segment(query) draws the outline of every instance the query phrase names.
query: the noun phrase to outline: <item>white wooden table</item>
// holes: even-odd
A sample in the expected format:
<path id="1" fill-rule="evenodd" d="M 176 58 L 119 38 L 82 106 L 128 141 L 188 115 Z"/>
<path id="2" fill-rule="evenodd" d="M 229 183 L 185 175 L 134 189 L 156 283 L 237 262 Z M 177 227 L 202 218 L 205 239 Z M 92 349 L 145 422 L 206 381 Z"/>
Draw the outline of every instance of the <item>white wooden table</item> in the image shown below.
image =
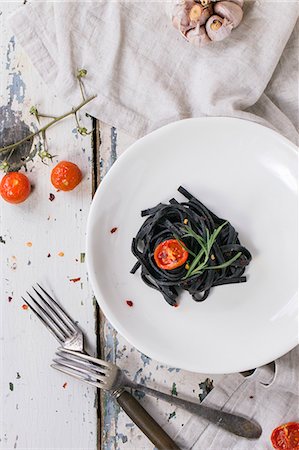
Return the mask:
<path id="1" fill-rule="evenodd" d="M 119 155 L 132 143 L 133 139 L 112 127 L 81 115 L 87 128 L 95 128 L 93 139 L 78 135 L 72 118 L 60 123 L 49 131 L 50 153 L 58 155 L 53 162 L 65 159 L 75 162 L 83 171 L 84 179 L 77 189 L 69 193 L 55 192 L 50 182 L 50 168 L 37 159 L 28 165 L 28 175 L 34 188 L 30 197 L 24 204 L 12 205 L 0 200 L 1 328 L 0 449 L 53 450 L 77 449 L 86 450 L 100 448 L 104 450 L 121 449 L 152 449 L 152 445 L 108 395 L 102 394 L 98 397 L 96 390 L 53 370 L 50 365 L 58 344 L 29 310 L 23 310 L 21 297 L 34 282 L 39 281 L 52 290 L 73 318 L 77 319 L 87 336 L 89 351 L 118 364 L 135 380 L 171 393 L 173 388 L 182 396 L 197 399 L 205 396 L 209 375 L 189 373 L 157 362 L 140 353 L 121 337 L 99 312 L 89 283 L 84 260 L 86 222 L 93 194 L 98 184 Z M 7 128 L 20 131 L 23 127 L 36 128 L 36 123 L 29 110 L 32 105 L 53 114 L 63 113 L 68 109 L 43 82 L 7 26 L 6 19 L 11 12 L 22 6 L 23 0 L 15 2 L 0 2 L 1 81 L 0 130 Z M 139 399 L 145 407 L 167 431 L 176 432 L 187 421 L 188 415 L 168 404 L 147 397 Z M 55 194 L 55 199 L 50 202 L 49 193 Z M 1 134 L 0 145 L 5 137 Z M 72 278 L 81 278 L 73 283 Z"/>

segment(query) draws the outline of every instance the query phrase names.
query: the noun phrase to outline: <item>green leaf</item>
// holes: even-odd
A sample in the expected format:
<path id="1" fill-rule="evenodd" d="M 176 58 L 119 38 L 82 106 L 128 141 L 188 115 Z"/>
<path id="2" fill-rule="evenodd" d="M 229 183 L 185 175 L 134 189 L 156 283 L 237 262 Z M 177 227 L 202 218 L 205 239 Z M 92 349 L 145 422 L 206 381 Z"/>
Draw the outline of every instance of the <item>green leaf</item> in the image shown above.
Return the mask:
<path id="1" fill-rule="evenodd" d="M 201 247 L 201 249 L 192 262 L 187 273 L 183 279 L 187 279 L 191 276 L 198 275 L 202 274 L 204 270 L 213 269 L 222 269 L 230 265 L 241 256 L 242 252 L 240 252 L 232 258 L 224 263 L 217 266 L 208 266 L 208 262 L 210 257 L 210 253 L 213 246 L 217 238 L 222 230 L 228 222 L 226 221 L 212 232 L 211 236 L 208 228 L 206 228 L 206 240 L 193 231 L 193 229 L 187 226 L 184 226 L 184 229 L 188 232 L 182 236 L 194 238 L 198 242 Z M 205 254 L 204 260 L 202 259 Z"/>
<path id="2" fill-rule="evenodd" d="M 216 266 L 209 266 L 205 269 L 220 269 L 228 267 L 230 265 L 239 258 L 242 254 L 242 252 L 238 252 L 236 255 L 229 260 L 220 265 Z"/>
<path id="3" fill-rule="evenodd" d="M 209 253 L 211 249 L 218 236 L 224 227 L 228 222 L 226 221 L 213 232 L 210 239 L 209 238 L 208 247 Z"/>
<path id="4" fill-rule="evenodd" d="M 181 245 L 188 253 L 194 257 L 196 257 L 196 254 L 189 249 L 187 247 L 183 241 L 175 234 L 174 233 L 174 237 Z"/>

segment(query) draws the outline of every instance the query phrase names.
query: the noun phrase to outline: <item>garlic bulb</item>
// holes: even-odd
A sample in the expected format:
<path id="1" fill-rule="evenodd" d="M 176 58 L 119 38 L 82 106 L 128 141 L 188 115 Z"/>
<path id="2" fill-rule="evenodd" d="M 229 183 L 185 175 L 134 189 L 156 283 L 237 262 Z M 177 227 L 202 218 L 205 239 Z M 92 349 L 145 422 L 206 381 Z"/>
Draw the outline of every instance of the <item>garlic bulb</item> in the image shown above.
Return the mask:
<path id="1" fill-rule="evenodd" d="M 165 3 L 169 6 L 167 9 L 170 14 L 173 26 L 177 29 L 184 38 L 197 47 L 201 47 L 211 41 L 219 41 L 224 39 L 231 33 L 232 29 L 237 27 L 240 23 L 243 16 L 243 12 L 242 8 L 244 4 L 244 0 L 169 0 Z"/>
<path id="2" fill-rule="evenodd" d="M 187 31 L 185 35 L 187 40 L 191 43 L 197 47 L 202 47 L 211 42 L 211 41 L 206 32 L 205 27 L 198 24 L 196 27 L 191 29 Z"/>
<path id="3" fill-rule="evenodd" d="M 212 15 L 208 20 L 206 24 L 206 31 L 209 38 L 213 41 L 220 41 L 224 39 L 230 34 L 233 27 L 233 24 L 226 19 L 216 15 Z"/>
<path id="4" fill-rule="evenodd" d="M 235 3 L 230 1 L 220 1 L 215 4 L 214 9 L 215 14 L 216 14 L 226 19 L 233 24 L 233 28 L 235 28 L 239 25 L 241 21 L 243 16 L 243 12 L 242 8 Z"/>

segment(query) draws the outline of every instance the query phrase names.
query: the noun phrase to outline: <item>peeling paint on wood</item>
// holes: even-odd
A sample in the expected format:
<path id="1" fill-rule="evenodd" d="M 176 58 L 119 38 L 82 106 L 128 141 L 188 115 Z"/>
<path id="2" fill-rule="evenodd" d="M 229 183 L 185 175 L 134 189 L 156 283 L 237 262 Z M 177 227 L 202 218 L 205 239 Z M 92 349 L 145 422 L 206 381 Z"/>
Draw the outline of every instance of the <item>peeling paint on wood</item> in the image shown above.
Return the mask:
<path id="1" fill-rule="evenodd" d="M 0 326 L 0 338 L 3 388 L 0 392 L 0 410 L 5 412 L 5 421 L 1 421 L 0 430 L 1 450 L 17 449 L 30 450 L 34 448 L 60 450 L 68 448 L 97 450 L 97 390 L 52 370 L 50 364 L 58 344 L 29 309 L 23 310 L 21 297 L 34 282 L 40 282 L 64 305 L 71 316 L 80 323 L 87 337 L 87 349 L 94 354 L 96 346 L 94 311 L 91 289 L 86 281 L 86 266 L 80 254 L 85 252 L 85 232 L 92 191 L 91 180 L 91 144 L 89 138 L 77 137 L 72 133 L 73 123 L 68 119 L 48 131 L 49 151 L 57 156 L 54 163 L 61 159 L 68 159 L 78 164 L 85 176 L 78 188 L 71 193 L 53 192 L 50 180 L 51 163 L 48 167 L 38 159 L 29 163 L 27 174 L 34 188 L 28 200 L 19 206 L 11 205 L 0 199 L 0 226 L 2 238 L 0 244 L 1 287 L 0 318 L 5 317 Z M 2 60 L 0 110 L 0 146 L 14 142 L 23 137 L 36 127 L 34 119 L 29 113 L 31 105 L 38 105 L 41 111 L 63 113 L 68 107 L 44 84 L 6 25 L 6 18 L 23 4 L 19 2 L 1 2 L 0 24 L 1 29 L 0 52 Z M 24 157 L 29 153 L 31 144 L 26 142 L 22 149 Z M 67 276 L 80 277 L 83 283 L 71 283 Z M 87 128 L 91 129 L 91 119 L 83 118 Z M 49 194 L 52 190 L 55 201 L 49 201 Z M 56 256 L 63 248 L 65 257 Z M 32 247 L 25 245 L 32 241 Z M 83 410 L 85 421 L 81 420 Z"/>

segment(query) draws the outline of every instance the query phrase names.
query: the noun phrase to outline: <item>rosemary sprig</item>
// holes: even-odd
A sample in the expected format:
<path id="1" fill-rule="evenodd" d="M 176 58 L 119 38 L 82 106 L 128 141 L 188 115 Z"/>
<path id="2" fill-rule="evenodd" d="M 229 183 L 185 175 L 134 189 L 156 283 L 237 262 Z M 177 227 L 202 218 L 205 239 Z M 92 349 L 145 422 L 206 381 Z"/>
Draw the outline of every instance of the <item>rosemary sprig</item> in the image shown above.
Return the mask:
<path id="1" fill-rule="evenodd" d="M 182 240 L 175 234 L 174 233 L 174 237 L 181 245 L 188 253 L 194 257 L 196 257 L 196 254 L 188 248 Z"/>
<path id="2" fill-rule="evenodd" d="M 227 261 L 217 266 L 209 266 L 209 261 L 212 248 L 218 236 L 224 227 L 228 222 L 226 221 L 216 229 L 215 229 L 211 235 L 208 229 L 206 228 L 205 238 L 194 232 L 191 227 L 185 226 L 183 228 L 186 232 L 181 238 L 188 237 L 195 239 L 199 244 L 201 248 L 197 255 L 195 255 L 194 259 L 191 264 L 184 279 L 186 279 L 192 276 L 202 274 L 204 270 L 217 269 L 222 269 L 227 267 L 235 261 L 241 256 L 242 252 L 238 252 L 237 254 Z M 189 250 L 186 248 L 187 252 Z"/>

